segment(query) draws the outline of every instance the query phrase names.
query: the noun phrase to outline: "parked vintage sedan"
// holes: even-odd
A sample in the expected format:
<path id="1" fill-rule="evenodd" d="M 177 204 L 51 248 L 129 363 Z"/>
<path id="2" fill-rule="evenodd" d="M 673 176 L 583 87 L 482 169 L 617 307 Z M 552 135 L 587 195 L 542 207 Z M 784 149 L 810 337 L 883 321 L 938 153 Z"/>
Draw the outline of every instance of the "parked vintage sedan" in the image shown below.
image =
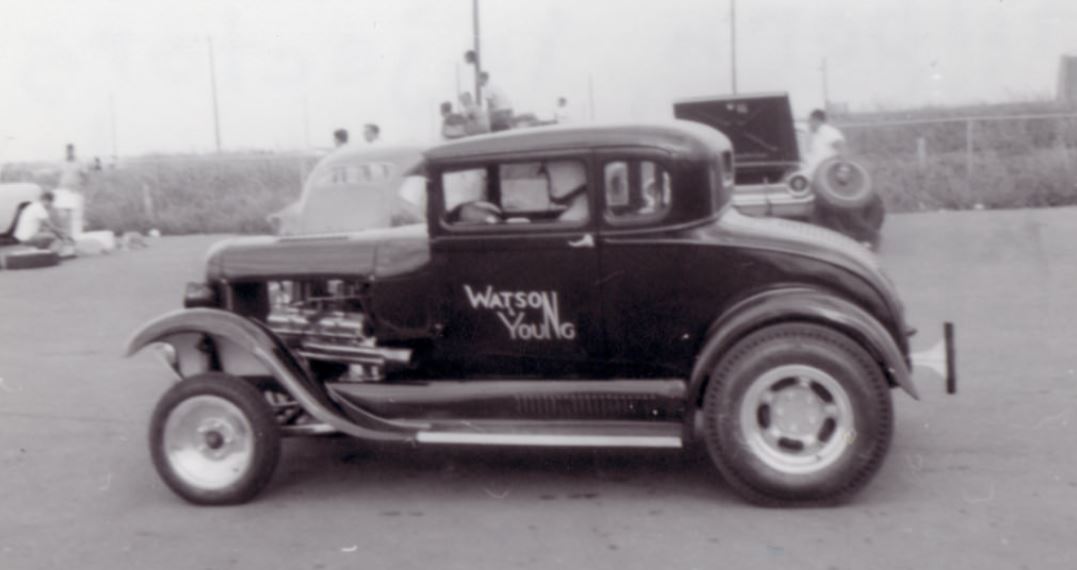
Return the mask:
<path id="1" fill-rule="evenodd" d="M 867 171 L 857 162 L 843 158 L 815 161 L 806 153 L 808 132 L 795 126 L 788 96 L 782 93 L 693 98 L 680 101 L 673 106 L 676 118 L 699 122 L 718 129 L 730 138 L 734 147 L 736 165 L 734 205 L 744 213 L 755 216 L 773 216 L 808 221 L 843 233 L 859 241 L 877 244 L 885 215 L 885 207 L 880 196 L 874 191 Z"/>
<path id="2" fill-rule="evenodd" d="M 413 145 L 383 146 L 347 145 L 334 151 L 320 160 L 305 181 L 299 200 L 267 217 L 277 235 L 306 235 L 354 231 L 414 223 L 423 219 L 423 205 L 416 201 L 425 191 L 421 174 L 424 147 Z"/>
<path id="3" fill-rule="evenodd" d="M 688 121 L 658 124 L 530 129 L 474 137 L 429 149 L 424 156 L 427 197 L 425 223 L 334 235 L 240 238 L 217 244 L 208 255 L 204 282 L 188 284 L 184 308 L 147 323 L 128 343 L 129 355 L 157 343 L 178 380 L 161 398 L 152 417 L 149 442 L 155 467 L 173 492 L 196 504 L 222 504 L 249 501 L 268 484 L 278 459 L 281 435 L 343 434 L 363 440 L 418 445 L 682 448 L 699 438 L 728 485 L 751 501 L 774 504 L 839 501 L 865 486 L 884 461 L 893 430 L 892 388 L 918 397 L 910 375 L 908 334 L 902 303 L 871 252 L 837 233 L 787 220 L 749 218 L 733 208 L 732 146 L 720 132 Z"/>

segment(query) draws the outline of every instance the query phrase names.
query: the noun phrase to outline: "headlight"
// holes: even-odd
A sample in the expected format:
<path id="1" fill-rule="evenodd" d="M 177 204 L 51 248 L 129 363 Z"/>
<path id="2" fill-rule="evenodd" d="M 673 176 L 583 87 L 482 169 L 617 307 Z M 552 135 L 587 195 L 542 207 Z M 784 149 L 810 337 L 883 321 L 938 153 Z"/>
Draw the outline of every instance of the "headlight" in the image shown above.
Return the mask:
<path id="1" fill-rule="evenodd" d="M 801 174 L 797 174 L 788 179 L 788 190 L 791 195 L 798 198 L 806 196 L 810 191 L 810 182 L 808 178 Z"/>
<path id="2" fill-rule="evenodd" d="M 214 307 L 218 306 L 218 301 L 216 289 L 211 285 L 204 283 L 189 282 L 186 286 L 184 297 L 184 306 L 188 308 L 205 307 Z"/>

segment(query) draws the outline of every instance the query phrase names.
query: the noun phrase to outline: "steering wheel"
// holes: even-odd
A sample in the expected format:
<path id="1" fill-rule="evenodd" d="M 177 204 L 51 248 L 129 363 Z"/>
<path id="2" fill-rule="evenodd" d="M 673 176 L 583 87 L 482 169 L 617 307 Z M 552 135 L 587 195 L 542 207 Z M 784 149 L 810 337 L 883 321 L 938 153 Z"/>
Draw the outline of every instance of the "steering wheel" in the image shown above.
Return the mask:
<path id="1" fill-rule="evenodd" d="M 497 224 L 503 222 L 503 211 L 496 205 L 487 201 L 473 201 L 463 203 L 455 207 L 447 214 L 446 218 L 449 223 L 455 223 L 475 225 L 482 224 Z"/>

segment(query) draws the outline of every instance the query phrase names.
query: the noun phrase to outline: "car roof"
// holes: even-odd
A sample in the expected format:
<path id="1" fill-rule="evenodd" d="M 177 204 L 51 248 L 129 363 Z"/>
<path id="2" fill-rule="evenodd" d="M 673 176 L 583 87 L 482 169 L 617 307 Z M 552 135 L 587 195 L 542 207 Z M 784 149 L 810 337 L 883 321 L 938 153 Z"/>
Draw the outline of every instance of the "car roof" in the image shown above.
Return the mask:
<path id="1" fill-rule="evenodd" d="M 435 147 L 426 152 L 427 159 L 435 161 L 459 161 L 497 155 L 550 151 L 575 150 L 583 148 L 625 147 L 636 146 L 654 147 L 684 156 L 708 158 L 732 148 L 726 136 L 711 127 L 688 121 L 672 120 L 658 123 L 639 124 L 577 125 L 538 127 L 517 129 L 462 139 Z"/>
<path id="2" fill-rule="evenodd" d="M 421 156 L 426 147 L 416 144 L 386 145 L 371 145 L 359 143 L 351 143 L 336 149 L 323 159 L 322 163 L 347 163 L 354 164 L 378 161 L 391 162 L 395 164 L 413 162 Z"/>
<path id="3" fill-rule="evenodd" d="M 788 99 L 788 93 L 784 92 L 762 92 L 758 93 L 725 94 L 721 95 L 691 97 L 682 99 L 675 101 L 675 104 L 686 104 L 704 102 L 712 102 L 716 101 L 725 102 L 732 102 L 749 101 L 763 99 Z"/>

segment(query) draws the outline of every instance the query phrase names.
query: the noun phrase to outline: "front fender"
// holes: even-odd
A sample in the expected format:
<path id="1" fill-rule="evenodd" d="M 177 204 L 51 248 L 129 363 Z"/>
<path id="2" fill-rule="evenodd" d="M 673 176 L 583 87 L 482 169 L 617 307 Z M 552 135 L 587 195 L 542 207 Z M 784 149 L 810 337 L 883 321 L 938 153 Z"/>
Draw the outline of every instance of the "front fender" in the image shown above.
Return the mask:
<path id="1" fill-rule="evenodd" d="M 889 379 L 915 399 L 919 399 L 918 391 L 912 381 L 905 356 L 886 328 L 873 316 L 858 306 L 828 293 L 808 288 L 788 288 L 764 292 L 740 302 L 719 318 L 710 329 L 707 340 L 694 365 L 688 393 L 695 399 L 701 397 L 708 374 L 733 344 L 748 334 L 764 326 L 784 322 L 807 321 L 830 326 L 847 334 L 862 345 L 883 367 Z"/>
<path id="2" fill-rule="evenodd" d="M 132 356 L 150 344 L 162 343 L 171 345 L 176 355 L 174 367 L 181 376 L 189 376 L 206 368 L 218 367 L 236 375 L 264 374 L 272 376 L 311 416 L 341 432 L 364 439 L 382 441 L 406 441 L 412 438 L 416 430 L 370 417 L 371 426 L 359 426 L 337 413 L 327 395 L 317 387 L 287 350 L 280 346 L 267 331 L 252 321 L 223 310 L 203 308 L 175 310 L 151 321 L 135 332 L 127 344 L 126 356 Z M 215 355 L 207 357 L 200 345 L 208 335 L 213 342 Z"/>

